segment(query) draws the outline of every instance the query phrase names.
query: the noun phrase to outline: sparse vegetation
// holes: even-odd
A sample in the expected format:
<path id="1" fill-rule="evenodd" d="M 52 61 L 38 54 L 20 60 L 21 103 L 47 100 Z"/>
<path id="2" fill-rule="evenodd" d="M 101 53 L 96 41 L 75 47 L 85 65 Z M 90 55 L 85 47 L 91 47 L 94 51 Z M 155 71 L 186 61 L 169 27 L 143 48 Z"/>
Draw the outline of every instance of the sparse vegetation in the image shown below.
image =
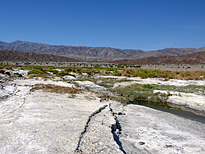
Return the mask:
<path id="1" fill-rule="evenodd" d="M 72 88 L 68 87 L 57 86 L 49 84 L 47 85 L 38 84 L 33 87 L 32 88 L 30 91 L 40 90 L 49 92 L 60 93 L 65 93 L 78 94 L 83 92 L 83 90 L 81 89 Z"/>
<path id="2" fill-rule="evenodd" d="M 28 72 L 28 76 L 30 74 L 40 74 L 42 72 L 39 70 L 32 70 Z"/>
<path id="3" fill-rule="evenodd" d="M 94 74 L 105 75 L 122 76 L 131 77 L 152 78 L 161 78 L 172 79 L 193 80 L 204 80 L 205 78 L 205 71 L 185 71 L 187 70 L 179 71 L 172 71 L 164 70 L 152 69 L 132 68 L 125 68 L 128 67 L 132 67 L 129 65 L 124 64 L 116 65 L 114 63 L 112 67 L 109 66 L 112 64 L 106 65 L 108 64 L 97 64 L 93 65 L 95 67 L 90 67 L 92 65 L 88 65 L 90 66 L 88 67 L 84 67 L 86 63 L 82 63 L 82 64 L 78 62 L 79 63 L 75 64 L 82 67 L 74 67 L 73 63 L 72 63 L 68 65 L 73 65 L 72 67 L 68 67 L 62 66 L 64 67 L 48 66 L 44 66 L 24 65 L 16 65 L 16 61 L 14 65 L 13 65 L 1 63 L 0 65 L 0 69 L 9 69 L 20 68 L 26 70 L 30 70 L 28 74 L 30 75 L 33 74 L 39 75 L 42 74 L 46 74 L 55 75 L 61 77 L 67 75 L 71 75 L 71 72 L 78 73 L 76 74 L 82 75 L 82 73 L 87 73 L 89 77 L 90 76 Z M 126 67 L 124 68 L 115 68 L 119 66 L 122 67 Z"/>
<path id="4" fill-rule="evenodd" d="M 120 87 L 113 89 L 113 92 L 117 92 L 120 96 L 119 96 L 115 98 L 114 96 L 114 99 L 118 99 L 117 100 L 122 102 L 123 103 L 130 103 L 130 102 L 134 103 L 134 101 L 139 101 L 137 100 L 144 101 L 161 102 L 165 102 L 167 99 L 168 97 L 169 96 L 163 93 L 153 93 L 154 88 L 155 89 L 153 85 L 148 84 L 146 85 L 135 84 L 125 87 Z"/>
<path id="5" fill-rule="evenodd" d="M 30 70 L 28 74 L 30 78 L 36 78 L 34 79 L 44 78 L 45 81 L 48 78 L 52 78 L 56 80 L 66 80 L 62 78 L 67 75 L 76 77 L 76 79 L 68 82 L 78 85 L 75 81 L 89 81 L 93 82 L 98 85 L 111 89 L 112 92 L 118 94 L 115 96 L 111 96 L 102 94 L 99 94 L 102 99 L 113 99 L 121 102 L 126 104 L 129 103 L 134 103 L 137 101 L 141 101 L 161 103 L 165 103 L 170 95 L 169 91 L 174 91 L 188 93 L 194 93 L 202 95 L 205 95 L 205 86 L 199 86 L 191 85 L 183 87 L 179 87 L 166 85 L 150 84 L 136 84 L 125 87 L 119 87 L 112 89 L 115 83 L 124 82 L 128 82 L 132 81 L 131 78 L 122 78 L 110 77 L 106 78 L 100 77 L 96 77 L 97 75 L 112 76 L 132 77 L 149 78 L 163 78 L 164 81 L 168 81 L 169 79 L 198 80 L 205 80 L 205 71 L 174 71 L 154 69 L 131 68 L 129 65 L 123 65 L 99 64 L 91 65 L 90 63 L 86 63 L 86 68 L 84 63 L 76 63 L 75 66 L 73 62 L 71 67 L 65 66 L 61 67 L 51 66 L 45 66 L 23 65 L 11 65 L 7 63 L 6 64 L 0 63 L 0 73 L 5 74 L 5 69 L 12 70 L 17 69 Z M 77 93 L 84 92 L 80 89 L 65 87 L 50 85 L 35 85 L 30 91 L 41 90 L 50 92 L 63 93 L 70 93 L 73 99 Z M 154 92 L 154 90 L 162 90 L 167 91 L 167 93 Z M 17 73 L 12 75 L 14 77 L 21 77 L 23 76 Z M 66 65 L 63 63 L 59 63 L 59 65 Z M 178 95 L 181 96 L 180 92 Z M 119 66 L 122 68 L 117 68 Z"/>
<path id="6" fill-rule="evenodd" d="M 116 92 L 120 95 L 118 96 L 113 98 L 124 103 L 128 103 L 136 101 L 142 101 L 159 102 L 166 102 L 167 98 L 171 95 L 169 92 L 170 91 L 174 91 L 188 93 L 199 93 L 203 95 L 205 95 L 205 86 L 188 85 L 188 86 L 183 87 L 179 87 L 167 85 L 158 85 L 152 84 L 154 85 L 148 84 L 143 84 L 145 85 L 138 84 L 134 84 L 129 86 L 123 87 L 118 87 L 114 89 L 113 88 L 113 92 Z M 168 92 L 168 94 L 156 92 L 158 93 L 153 93 L 154 90 L 164 90 Z M 181 95 L 180 93 L 179 95 Z"/>

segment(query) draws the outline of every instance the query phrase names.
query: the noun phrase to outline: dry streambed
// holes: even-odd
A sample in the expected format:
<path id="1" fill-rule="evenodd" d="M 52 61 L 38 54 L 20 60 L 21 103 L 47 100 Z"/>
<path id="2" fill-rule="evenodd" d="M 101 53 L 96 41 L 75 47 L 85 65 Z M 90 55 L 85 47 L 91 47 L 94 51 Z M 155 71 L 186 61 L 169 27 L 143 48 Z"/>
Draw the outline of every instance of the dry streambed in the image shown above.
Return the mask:
<path id="1" fill-rule="evenodd" d="M 98 97 L 99 93 L 108 94 L 114 94 L 106 90 L 113 87 L 99 86 L 107 82 L 101 78 L 108 78 L 114 82 L 108 82 L 115 87 L 121 86 L 122 87 L 133 84 L 159 84 L 163 85 L 176 84 L 176 86 L 184 86 L 192 84 L 197 85 L 204 85 L 204 81 L 193 81 L 173 80 L 163 81 L 163 79 L 152 79 L 126 78 L 126 82 L 123 82 L 122 77 L 104 76 L 100 76 L 101 79 L 97 81 L 75 81 L 53 81 L 56 79 L 44 79 L 40 78 L 32 79 L 21 79 L 10 81 L 2 81 L 0 108 L 1 123 L 0 128 L 1 133 L 0 138 L 0 149 L 1 153 L 92 153 L 185 153 L 202 153 L 205 151 L 204 147 L 205 143 L 205 123 L 180 117 L 169 113 L 156 110 L 143 106 L 134 105 L 130 104 L 125 106 L 118 102 Z M 159 91 L 162 93 L 171 93 L 169 99 L 175 100 L 178 104 L 204 110 L 203 92 L 197 94 L 197 90 L 191 94 L 179 92 L 175 96 L 174 91 L 166 91 Z M 98 86 L 94 83 L 100 83 Z M 128 79 L 133 81 L 127 81 Z"/>

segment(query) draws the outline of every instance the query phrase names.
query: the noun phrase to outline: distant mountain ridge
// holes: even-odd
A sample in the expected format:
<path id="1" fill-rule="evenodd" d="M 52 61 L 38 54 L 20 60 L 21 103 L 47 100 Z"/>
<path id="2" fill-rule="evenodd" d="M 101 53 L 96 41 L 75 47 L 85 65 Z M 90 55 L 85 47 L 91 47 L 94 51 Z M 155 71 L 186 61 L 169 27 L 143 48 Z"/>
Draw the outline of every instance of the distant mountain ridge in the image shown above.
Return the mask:
<path id="1" fill-rule="evenodd" d="M 185 55 L 175 56 L 169 56 L 151 57 L 146 57 L 138 59 L 137 58 L 127 59 L 112 61 L 112 63 L 129 64 L 161 64 L 205 64 L 205 51 L 201 51 L 203 52 L 198 52 Z"/>
<path id="2" fill-rule="evenodd" d="M 45 54 L 50 54 L 62 56 L 87 61 L 108 61 L 117 60 L 136 57 L 135 58 L 151 57 L 167 56 L 165 55 L 175 56 L 188 54 L 203 51 L 205 51 L 205 47 L 199 48 L 200 49 L 190 48 L 166 48 L 161 50 L 151 51 L 146 51 L 135 49 L 137 50 L 129 49 L 119 49 L 107 47 L 94 47 L 76 46 L 54 45 L 44 44 L 17 40 L 13 42 L 9 43 L 4 42 L 0 41 L 0 50 L 8 50 L 12 51 L 29 52 Z"/>
<path id="3" fill-rule="evenodd" d="M 60 61 L 58 62 L 62 61 L 73 62 L 78 61 L 78 60 L 71 58 L 69 58 L 61 56 L 54 55 L 42 54 L 34 53 L 30 52 L 26 52 L 10 51 L 0 50 L 0 61 Z"/>

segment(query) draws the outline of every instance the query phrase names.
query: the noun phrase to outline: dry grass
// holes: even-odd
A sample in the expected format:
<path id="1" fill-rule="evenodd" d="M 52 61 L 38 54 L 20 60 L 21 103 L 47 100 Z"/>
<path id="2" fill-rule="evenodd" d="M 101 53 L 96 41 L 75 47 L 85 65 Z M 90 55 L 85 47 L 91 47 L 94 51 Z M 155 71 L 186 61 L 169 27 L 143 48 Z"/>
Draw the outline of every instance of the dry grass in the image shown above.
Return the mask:
<path id="1" fill-rule="evenodd" d="M 124 69 L 122 72 L 122 76 L 133 77 L 150 78 L 160 78 L 175 79 L 192 80 L 201 80 L 205 79 L 205 71 L 167 71 L 163 70 L 145 69 Z"/>
<path id="2" fill-rule="evenodd" d="M 87 70 L 82 70 L 82 73 L 86 73 L 90 74 L 92 71 L 88 68 L 85 69 Z"/>
<path id="3" fill-rule="evenodd" d="M 29 79 L 31 79 L 35 77 L 43 78 L 44 79 L 48 79 L 52 77 L 52 75 L 46 74 L 31 74 L 29 77 Z"/>
<path id="4" fill-rule="evenodd" d="M 36 90 L 41 90 L 49 92 L 58 93 L 65 93 L 78 94 L 83 92 L 83 90 L 81 89 L 72 88 L 68 87 L 57 86 L 49 84 L 47 85 L 38 84 L 34 86 L 30 91 L 32 91 L 32 92 Z"/>

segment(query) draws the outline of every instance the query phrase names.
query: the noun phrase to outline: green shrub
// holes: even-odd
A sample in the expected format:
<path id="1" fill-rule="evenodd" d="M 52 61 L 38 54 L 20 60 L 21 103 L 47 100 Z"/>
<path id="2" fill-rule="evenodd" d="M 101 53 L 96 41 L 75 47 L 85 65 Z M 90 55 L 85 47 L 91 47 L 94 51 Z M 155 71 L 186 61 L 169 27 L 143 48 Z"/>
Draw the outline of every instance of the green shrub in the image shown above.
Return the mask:
<path id="1" fill-rule="evenodd" d="M 123 74 L 121 73 L 114 73 L 113 76 L 121 76 Z"/>
<path id="2" fill-rule="evenodd" d="M 141 87 L 151 89 L 153 88 L 153 86 L 149 84 L 145 84 Z"/>
<path id="3" fill-rule="evenodd" d="M 147 78 L 147 74 L 143 74 L 142 73 L 141 78 L 145 79 L 143 78 Z"/>
<path id="4" fill-rule="evenodd" d="M 156 77 L 155 73 L 150 73 L 149 72 L 148 77 L 152 78 Z"/>
<path id="5" fill-rule="evenodd" d="M 28 76 L 30 74 L 40 74 L 42 72 L 39 70 L 32 70 L 28 72 Z"/>
<path id="6" fill-rule="evenodd" d="M 48 72 L 54 72 L 56 70 L 50 69 L 49 68 Z"/>
<path id="7" fill-rule="evenodd" d="M 72 69 L 70 68 L 65 68 L 64 71 L 67 72 L 72 72 Z"/>
<path id="8" fill-rule="evenodd" d="M 106 71 L 115 71 L 115 69 L 113 68 L 106 68 Z"/>
<path id="9" fill-rule="evenodd" d="M 39 66 L 33 66 L 33 68 L 38 70 L 43 71 L 43 67 Z"/>
<path id="10" fill-rule="evenodd" d="M 151 73 L 147 70 L 142 71 L 147 74 L 149 73 Z"/>
<path id="11" fill-rule="evenodd" d="M 70 75 L 69 72 L 68 72 L 60 71 L 62 72 L 58 72 L 57 71 L 56 76 L 61 76 Z"/>

